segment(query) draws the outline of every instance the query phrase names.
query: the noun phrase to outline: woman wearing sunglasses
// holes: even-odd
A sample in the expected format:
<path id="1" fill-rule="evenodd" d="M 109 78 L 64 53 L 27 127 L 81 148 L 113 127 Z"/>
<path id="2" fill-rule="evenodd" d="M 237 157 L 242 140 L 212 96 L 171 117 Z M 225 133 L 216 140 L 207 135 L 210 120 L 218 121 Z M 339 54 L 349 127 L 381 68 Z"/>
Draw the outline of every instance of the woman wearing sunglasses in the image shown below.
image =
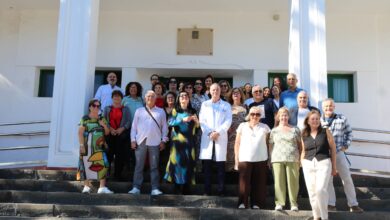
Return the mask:
<path id="1" fill-rule="evenodd" d="M 260 122 L 261 114 L 261 108 L 257 106 L 251 108 L 247 117 L 246 118 L 247 121 L 240 124 L 237 130 L 237 134 L 235 144 L 235 166 L 238 167 L 239 175 L 239 193 L 238 208 L 242 209 L 251 207 L 253 209 L 265 208 L 266 195 L 267 185 L 266 187 L 267 177 L 267 165 L 268 155 L 267 146 L 270 129 L 267 125 Z M 250 196 L 251 204 L 249 207 L 248 197 Z"/>
<path id="2" fill-rule="evenodd" d="M 81 118 L 78 132 L 80 148 L 79 166 L 77 176 L 77 180 L 84 180 L 84 186 L 82 193 L 91 193 L 91 185 L 90 180 L 100 180 L 100 186 L 97 193 L 114 193 L 106 187 L 106 177 L 109 166 L 106 154 L 106 144 L 104 136 L 110 134 L 106 119 L 99 114 L 101 104 L 99 100 L 94 99 L 89 102 L 89 113 Z"/>

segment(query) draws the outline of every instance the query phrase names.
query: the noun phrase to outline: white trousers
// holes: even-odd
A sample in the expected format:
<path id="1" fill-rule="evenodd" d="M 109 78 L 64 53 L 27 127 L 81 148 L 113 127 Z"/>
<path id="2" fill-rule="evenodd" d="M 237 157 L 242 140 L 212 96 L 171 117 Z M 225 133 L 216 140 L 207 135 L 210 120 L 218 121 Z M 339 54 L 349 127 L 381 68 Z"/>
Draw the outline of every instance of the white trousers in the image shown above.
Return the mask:
<path id="1" fill-rule="evenodd" d="M 309 196 L 310 202 L 312 208 L 313 214 L 314 219 L 319 218 L 324 219 L 328 219 L 328 192 L 327 190 L 331 174 L 332 167 L 330 158 L 319 161 L 315 158 L 312 161 L 304 159 L 302 162 L 302 166 L 305 180 Z"/>
<path id="2" fill-rule="evenodd" d="M 351 177 L 350 168 L 349 164 L 346 158 L 346 156 L 344 152 L 341 151 L 337 153 L 336 159 L 336 163 L 338 174 L 342 180 L 344 191 L 346 195 L 349 207 L 354 206 L 358 206 L 355 189 L 353 181 Z M 335 206 L 336 202 L 336 197 L 333 182 L 333 176 L 331 176 L 328 187 L 329 199 L 328 204 L 334 206 Z"/>

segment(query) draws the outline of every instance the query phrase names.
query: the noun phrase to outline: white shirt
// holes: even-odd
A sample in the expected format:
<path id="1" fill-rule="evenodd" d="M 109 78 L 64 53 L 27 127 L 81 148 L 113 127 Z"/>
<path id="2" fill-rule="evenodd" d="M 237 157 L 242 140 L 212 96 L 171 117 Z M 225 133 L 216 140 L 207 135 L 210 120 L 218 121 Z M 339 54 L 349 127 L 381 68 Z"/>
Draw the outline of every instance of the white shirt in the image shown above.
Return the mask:
<path id="1" fill-rule="evenodd" d="M 106 106 L 108 106 L 112 105 L 112 93 L 114 90 L 118 90 L 122 92 L 124 94 L 120 87 L 116 86 L 116 84 L 113 88 L 110 84 L 106 84 L 100 86 L 97 91 L 94 98 L 99 100 L 101 103 L 101 107 L 102 111 Z"/>
<path id="2" fill-rule="evenodd" d="M 262 123 L 258 123 L 253 129 L 250 127 L 249 122 L 242 122 L 237 129 L 237 134 L 240 134 L 241 138 L 240 139 L 240 143 L 239 152 L 238 156 L 239 162 L 255 162 L 264 161 L 268 159 L 267 147 L 266 142 L 266 138 L 267 134 L 271 131 L 268 125 Z"/>
<path id="3" fill-rule="evenodd" d="M 273 101 L 276 107 L 279 109 L 280 103 L 280 101 L 275 99 L 273 99 Z"/>
<path id="4" fill-rule="evenodd" d="M 302 109 L 304 108 L 298 108 L 297 122 L 297 126 L 302 132 L 305 126 L 304 125 L 304 121 L 306 117 L 310 111 L 308 108 Z"/>
<path id="5" fill-rule="evenodd" d="M 158 107 L 154 107 L 151 109 L 149 109 L 151 113 L 160 126 L 160 129 L 147 111 L 146 112 L 145 106 L 136 110 L 132 124 L 131 133 L 131 141 L 136 141 L 139 146 L 146 138 L 146 146 L 158 146 L 162 141 L 166 142 L 168 140 L 167 136 L 168 132 L 167 122 L 166 119 L 166 115 L 163 109 Z"/>

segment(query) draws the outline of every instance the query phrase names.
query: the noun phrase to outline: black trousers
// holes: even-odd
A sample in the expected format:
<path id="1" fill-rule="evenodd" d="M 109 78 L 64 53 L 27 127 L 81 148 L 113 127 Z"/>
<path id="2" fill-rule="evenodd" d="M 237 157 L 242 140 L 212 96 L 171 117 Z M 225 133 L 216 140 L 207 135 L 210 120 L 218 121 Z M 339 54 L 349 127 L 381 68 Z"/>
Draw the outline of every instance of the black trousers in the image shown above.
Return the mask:
<path id="1" fill-rule="evenodd" d="M 111 164 L 113 160 L 114 162 L 114 177 L 118 179 L 120 179 L 124 167 L 127 166 L 130 168 L 130 143 L 129 130 L 125 130 L 120 134 L 122 135 L 112 136 L 114 135 L 109 135 L 107 139 L 108 149 L 108 153 L 107 155 L 110 166 L 109 170 L 111 170 Z"/>
<path id="2" fill-rule="evenodd" d="M 204 193 L 210 195 L 211 193 L 211 183 L 212 175 L 213 165 L 215 165 L 217 169 L 217 179 L 218 183 L 217 190 L 219 194 L 223 194 L 224 193 L 225 183 L 225 163 L 224 161 L 218 162 L 211 160 L 203 160 L 204 180 Z"/>

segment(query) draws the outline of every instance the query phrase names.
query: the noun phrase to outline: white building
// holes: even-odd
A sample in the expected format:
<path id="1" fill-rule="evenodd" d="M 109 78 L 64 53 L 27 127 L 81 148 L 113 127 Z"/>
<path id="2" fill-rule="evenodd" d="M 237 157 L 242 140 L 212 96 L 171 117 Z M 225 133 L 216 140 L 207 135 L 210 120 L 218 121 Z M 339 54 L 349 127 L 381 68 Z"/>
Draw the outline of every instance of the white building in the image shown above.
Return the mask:
<path id="1" fill-rule="evenodd" d="M 355 131 L 355 137 L 364 142 L 354 142 L 351 152 L 381 156 L 375 159 L 379 167 L 370 167 L 372 157 L 351 156 L 354 168 L 387 173 L 390 169 L 389 124 L 390 88 L 387 84 L 390 80 L 390 0 L 309 0 L 305 1 L 291 0 L 201 0 L 195 1 L 181 0 L 147 1 L 125 0 L 1 0 L 0 5 L 0 100 L 2 104 L 0 115 L 1 148 L 35 144 L 34 137 L 19 137 L 4 134 L 49 130 L 49 124 L 17 125 L 4 125 L 10 123 L 41 121 L 51 121 L 50 132 L 50 145 L 48 136 L 37 141 L 46 142 L 50 149 L 44 148 L 2 151 L 0 161 L 6 167 L 22 157 L 33 165 L 37 154 L 41 164 L 48 160 L 49 166 L 60 167 L 73 167 L 77 165 L 77 122 L 85 112 L 87 100 L 92 97 L 94 85 L 93 80 L 95 70 L 116 70 L 122 73 L 122 89 L 130 81 L 139 81 L 148 89 L 150 74 L 157 73 L 163 76 L 202 77 L 208 74 L 232 78 L 235 87 L 248 82 L 266 86 L 273 73 L 298 73 L 301 86 L 309 90 L 313 104 L 328 96 L 328 85 L 334 83 L 333 88 L 342 89 L 334 94 L 345 95 L 342 102 L 337 102 L 337 111 L 347 115 L 353 127 L 366 129 L 370 131 Z M 212 28 L 212 55 L 177 55 L 178 28 Z M 43 70 L 56 68 L 54 97 L 39 97 L 39 89 L 48 83 L 42 78 Z M 336 86 L 340 83 L 350 82 L 349 87 Z M 331 83 L 326 81 L 326 73 L 331 74 Z M 337 81 L 337 76 L 342 76 L 341 81 Z M 30 142 L 22 143 L 25 139 Z"/>

